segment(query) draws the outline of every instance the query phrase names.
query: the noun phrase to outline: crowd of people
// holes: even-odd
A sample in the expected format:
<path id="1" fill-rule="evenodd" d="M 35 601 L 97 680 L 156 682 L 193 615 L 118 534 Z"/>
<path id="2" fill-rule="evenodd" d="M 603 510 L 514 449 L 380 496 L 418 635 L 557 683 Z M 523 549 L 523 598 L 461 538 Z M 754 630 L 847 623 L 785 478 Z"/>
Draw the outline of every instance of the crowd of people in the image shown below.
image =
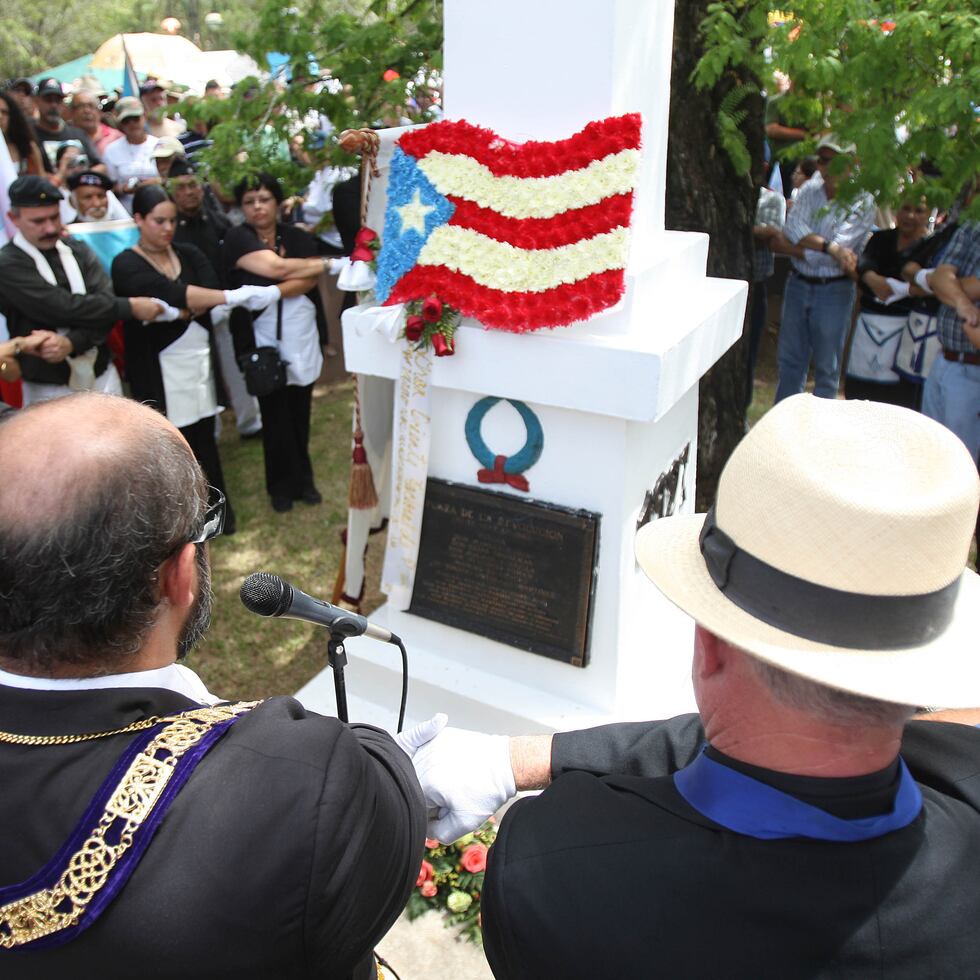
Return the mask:
<path id="1" fill-rule="evenodd" d="M 759 345 L 767 320 L 767 282 L 774 272 L 775 255 L 785 256 L 789 263 L 778 326 L 776 403 L 804 390 L 812 367 L 816 396 L 836 399 L 844 372 L 843 397 L 888 402 L 921 411 L 955 431 L 980 464 L 980 240 L 978 223 L 959 220 L 959 212 L 980 191 L 980 178 L 948 214 L 929 207 L 916 174 L 911 174 L 895 213 L 880 210 L 868 193 L 842 199 L 841 184 L 859 162 L 855 145 L 843 145 L 831 134 L 818 139 L 816 156 L 790 159 L 785 155 L 808 134 L 802 129 L 785 125 L 777 108 L 771 109 L 766 129 L 771 145 L 783 154 L 760 169 L 760 189 L 753 235 L 755 250 L 746 386 L 750 403 Z"/>
<path id="2" fill-rule="evenodd" d="M 262 437 L 267 490 L 273 511 L 288 512 L 296 501 L 320 504 L 309 453 L 312 388 L 327 357 L 338 353 L 328 336 L 327 306 L 335 318 L 343 300 L 334 283 L 346 248 L 330 222 L 319 222 L 316 237 L 296 218 L 303 217 L 302 198 L 291 198 L 284 208 L 281 183 L 264 173 L 227 190 L 207 180 L 194 161 L 205 129 L 189 130 L 181 119 L 168 116 L 167 86 L 152 77 L 142 84 L 139 97 L 108 94 L 83 84 L 68 94 L 54 77 L 35 84 L 21 77 L 0 92 L 0 122 L 15 178 L 8 190 L 16 236 L 0 255 L 0 306 L 12 344 L 5 360 L 4 379 L 20 381 L 24 405 L 83 389 L 128 394 L 163 411 L 187 438 L 212 485 L 228 498 L 214 432 L 221 407 L 232 406 L 242 438 Z M 111 257 L 111 267 L 103 270 L 87 245 L 66 234 L 65 224 L 107 221 L 135 222 L 139 240 Z M 332 190 L 354 173 L 327 167 L 310 188 L 309 199 L 324 212 L 333 211 Z M 234 532 L 237 520 L 229 503 L 224 533 Z M 220 98 L 219 86 L 209 84 L 209 95 Z M 262 374 L 271 364 L 272 382 Z M 38 339 L 45 330 L 57 339 Z"/>

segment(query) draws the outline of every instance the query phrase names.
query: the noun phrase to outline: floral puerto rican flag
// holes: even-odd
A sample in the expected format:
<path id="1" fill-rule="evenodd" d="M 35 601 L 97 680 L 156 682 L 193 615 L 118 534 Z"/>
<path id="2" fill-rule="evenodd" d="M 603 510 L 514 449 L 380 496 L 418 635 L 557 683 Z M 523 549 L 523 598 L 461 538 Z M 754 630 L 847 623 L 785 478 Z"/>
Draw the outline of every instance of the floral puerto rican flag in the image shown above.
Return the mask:
<path id="1" fill-rule="evenodd" d="M 639 164 L 641 121 L 638 113 L 592 122 L 571 138 L 554 142 L 512 143 L 464 121 L 442 121 L 404 134 L 398 141 L 391 165 L 382 245 L 377 264 L 377 297 L 385 305 L 437 296 L 443 303 L 491 328 L 520 332 L 577 322 L 615 304 L 623 294 L 634 186 Z"/>

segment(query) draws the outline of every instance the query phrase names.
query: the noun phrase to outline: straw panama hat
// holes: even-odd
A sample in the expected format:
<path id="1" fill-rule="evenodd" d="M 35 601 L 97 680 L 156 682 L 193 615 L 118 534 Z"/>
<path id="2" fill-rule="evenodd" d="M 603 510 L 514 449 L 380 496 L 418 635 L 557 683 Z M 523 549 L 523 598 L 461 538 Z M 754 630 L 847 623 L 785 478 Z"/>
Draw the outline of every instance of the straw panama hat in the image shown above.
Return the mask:
<path id="1" fill-rule="evenodd" d="M 720 477 L 715 507 L 708 513 L 654 520 L 639 530 L 634 547 L 640 567 L 668 598 L 712 633 L 766 662 L 838 689 L 893 702 L 950 707 L 980 706 L 980 576 L 965 568 L 980 496 L 976 464 L 959 438 L 938 423 L 908 409 L 873 402 L 829 400 L 803 394 L 784 400 L 763 417 L 735 449 Z"/>

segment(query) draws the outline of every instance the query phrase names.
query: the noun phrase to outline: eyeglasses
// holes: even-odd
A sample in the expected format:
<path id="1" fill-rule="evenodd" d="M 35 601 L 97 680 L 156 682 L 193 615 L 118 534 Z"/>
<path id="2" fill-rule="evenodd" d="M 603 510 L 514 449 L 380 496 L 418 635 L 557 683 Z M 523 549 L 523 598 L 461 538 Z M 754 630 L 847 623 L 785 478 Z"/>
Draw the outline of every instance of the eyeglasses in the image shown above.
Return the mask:
<path id="1" fill-rule="evenodd" d="M 208 503 L 202 528 L 196 535 L 189 539 L 188 543 L 201 544 L 221 534 L 224 528 L 226 508 L 226 499 L 224 493 L 212 486 L 208 486 Z"/>

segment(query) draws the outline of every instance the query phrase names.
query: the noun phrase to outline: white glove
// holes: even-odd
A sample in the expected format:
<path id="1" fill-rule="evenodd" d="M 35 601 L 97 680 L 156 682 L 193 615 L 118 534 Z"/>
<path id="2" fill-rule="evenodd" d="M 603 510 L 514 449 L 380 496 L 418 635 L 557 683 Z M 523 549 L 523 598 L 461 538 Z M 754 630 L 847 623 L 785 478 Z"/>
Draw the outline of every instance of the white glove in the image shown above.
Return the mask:
<path id="1" fill-rule="evenodd" d="M 442 731 L 448 723 L 448 716 L 443 713 L 437 713 L 434 717 L 415 726 L 407 731 L 395 735 L 394 740 L 411 759 L 420 747 L 428 742 Z"/>
<path id="2" fill-rule="evenodd" d="M 491 735 L 447 727 L 416 750 L 413 756 L 413 763 L 429 809 L 435 811 L 428 821 L 428 836 L 450 844 L 467 833 L 474 831 L 517 792 L 510 757 L 510 740 L 507 736 Z"/>
<path id="3" fill-rule="evenodd" d="M 886 281 L 891 289 L 891 293 L 889 297 L 882 302 L 887 306 L 897 301 L 908 297 L 910 288 L 910 284 L 903 280 L 899 280 L 891 277 L 886 277 Z"/>
<path id="4" fill-rule="evenodd" d="M 167 304 L 163 301 L 155 298 L 154 301 L 158 303 L 162 306 L 162 312 L 155 317 L 151 322 L 172 322 L 178 319 L 181 314 L 181 310 Z"/>
<path id="5" fill-rule="evenodd" d="M 334 260 L 333 267 L 338 272 L 337 287 L 343 291 L 356 292 L 371 289 L 376 285 L 376 275 L 367 263 L 360 261 L 352 263 L 347 256 Z"/>
<path id="6" fill-rule="evenodd" d="M 935 271 L 934 268 L 922 268 L 915 274 L 914 281 L 919 288 L 929 295 L 933 295 L 933 291 L 928 281 L 928 275 Z"/>
<path id="7" fill-rule="evenodd" d="M 211 320 L 213 325 L 223 320 L 228 319 L 232 307 L 227 304 L 220 304 L 210 309 Z"/>
<path id="8" fill-rule="evenodd" d="M 265 286 L 247 285 L 231 290 L 225 290 L 225 304 L 233 307 L 243 306 L 252 312 L 259 312 L 274 303 L 281 299 L 281 292 L 277 284 Z"/>

